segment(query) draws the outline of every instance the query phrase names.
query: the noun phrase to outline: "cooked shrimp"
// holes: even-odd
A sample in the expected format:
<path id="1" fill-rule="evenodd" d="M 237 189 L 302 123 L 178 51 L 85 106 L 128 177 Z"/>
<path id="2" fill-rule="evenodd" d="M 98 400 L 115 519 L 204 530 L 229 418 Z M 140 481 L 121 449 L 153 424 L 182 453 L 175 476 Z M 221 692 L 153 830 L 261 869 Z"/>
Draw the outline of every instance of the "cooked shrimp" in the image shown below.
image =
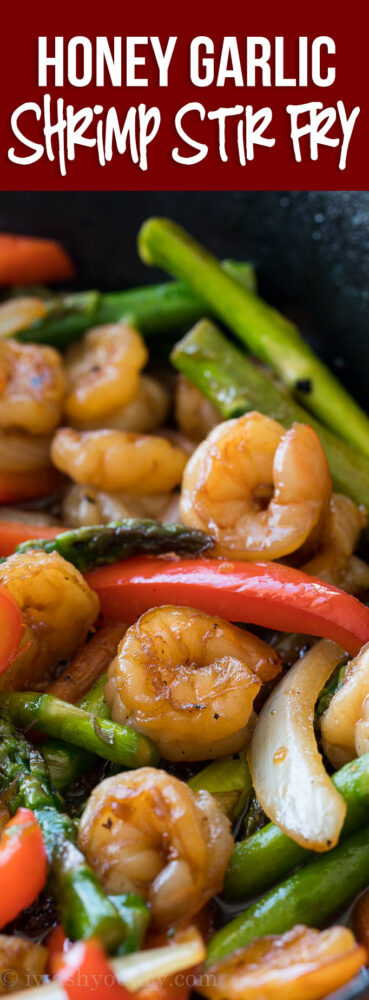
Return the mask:
<path id="1" fill-rule="evenodd" d="M 321 719 L 321 728 L 324 751 L 334 767 L 338 768 L 369 750 L 369 705 L 368 701 L 369 683 L 369 643 L 363 647 L 358 656 L 353 659 L 346 667 L 343 683 L 336 691 L 327 709 Z"/>
<path id="2" fill-rule="evenodd" d="M 175 416 L 180 429 L 189 439 L 197 443 L 201 442 L 216 425 L 220 423 L 221 418 L 219 413 L 210 401 L 183 375 L 177 378 L 175 400 Z"/>
<path id="3" fill-rule="evenodd" d="M 369 568 L 365 563 L 358 559 L 352 565 L 352 555 L 357 545 L 360 534 L 366 522 L 365 514 L 349 497 L 334 493 L 331 499 L 328 514 L 322 529 L 321 541 L 318 553 L 303 566 L 304 571 L 325 581 L 350 591 L 357 586 L 369 586 Z"/>
<path id="4" fill-rule="evenodd" d="M 68 381 L 68 389 L 65 407 L 65 412 L 71 421 L 87 421 L 101 418 L 118 408 L 124 406 L 132 400 L 137 392 L 139 373 L 147 361 L 148 353 L 141 335 L 134 329 L 123 322 L 109 325 L 97 327 L 88 332 L 81 340 L 69 348 L 65 357 Z"/>
<path id="5" fill-rule="evenodd" d="M 60 421 L 66 385 L 62 359 L 60 354 L 51 347 L 34 344 L 24 344 L 11 340 L 0 341 L 0 428 L 23 430 L 30 434 L 46 434 L 52 431 Z"/>
<path id="6" fill-rule="evenodd" d="M 10 591 L 22 611 L 26 626 L 23 638 L 24 651 L 0 678 L 0 688 L 32 688 L 44 673 L 59 662 L 72 656 L 85 641 L 88 631 L 98 617 L 99 605 L 98 597 L 91 589 L 77 569 L 56 553 L 31 551 L 26 554 L 14 554 L 0 565 L 0 584 Z"/>
<path id="7" fill-rule="evenodd" d="M 138 892 L 147 898 L 151 906 L 153 922 L 158 926 L 165 927 L 189 917 L 201 909 L 208 899 L 220 891 L 233 845 L 229 822 L 211 795 L 204 791 L 194 794 L 186 784 L 162 770 L 146 767 L 133 771 L 129 771 L 104 780 L 93 790 L 81 819 L 79 829 L 79 843 L 88 861 L 97 873 L 106 891 L 110 893 Z"/>
<path id="8" fill-rule="evenodd" d="M 51 438 L 48 436 L 34 436 L 16 431 L 0 431 L 0 471 L 5 472 L 31 472 L 46 468 L 51 465 L 50 450 Z"/>
<path id="9" fill-rule="evenodd" d="M 211 1000 L 222 1000 L 229 998 L 236 1000 L 319 1000 L 335 992 L 359 972 L 367 957 L 365 948 L 357 944 L 351 930 L 342 926 L 334 926 L 322 931 L 318 931 L 303 925 L 297 925 L 281 936 L 272 935 L 256 938 L 247 946 L 238 950 L 210 967 L 207 973 L 199 977 L 199 982 L 196 986 L 197 991 Z"/>
<path id="10" fill-rule="evenodd" d="M 10 994 L 15 988 L 21 990 L 34 986 L 40 988 L 45 973 L 48 956 L 48 948 L 34 941 L 14 934 L 10 935 L 0 934 L 0 994 Z"/>
<path id="11" fill-rule="evenodd" d="M 245 744 L 247 724 L 252 712 L 253 702 L 263 682 L 274 678 L 279 670 L 279 656 L 258 638 L 220 619 L 190 608 L 169 605 L 147 611 L 127 631 L 109 668 L 105 696 L 115 721 L 129 723 L 135 729 L 151 737 L 164 757 L 170 760 L 200 760 L 220 757 L 240 750 Z"/>
<path id="12" fill-rule="evenodd" d="M 66 489 L 63 500 L 61 512 L 63 522 L 70 527 L 78 527 L 97 524 L 106 524 L 116 520 L 133 517 L 153 518 L 159 520 L 167 520 L 171 513 L 171 503 L 175 503 L 175 497 L 168 493 L 143 496 L 115 493 L 110 493 L 96 489 L 95 487 L 74 484 Z"/>
<path id="13" fill-rule="evenodd" d="M 116 492 L 124 492 L 143 495 L 170 491 L 180 483 L 187 456 L 183 450 L 174 446 L 166 439 L 158 436 L 142 435 L 116 430 L 107 430 L 78 432 L 68 428 L 61 428 L 56 433 L 52 443 L 51 452 L 52 459 L 57 468 L 69 475 L 76 482 L 87 483 L 100 489 Z"/>
<path id="14" fill-rule="evenodd" d="M 125 405 L 104 416 L 104 429 L 118 429 L 137 433 L 153 431 L 162 424 L 167 415 L 169 407 L 169 394 L 165 386 L 156 379 L 146 375 L 139 378 L 137 391 L 132 399 Z M 101 417 L 94 420 L 73 420 L 74 427 L 85 430 L 95 429 L 101 426 Z"/>
<path id="15" fill-rule="evenodd" d="M 326 516 L 331 493 L 331 483 L 328 465 L 317 435 L 308 425 L 296 424 L 287 431 L 277 422 L 256 411 L 218 425 L 197 449 L 189 461 L 184 472 L 180 508 L 182 519 L 189 526 L 201 529 L 215 537 L 217 545 L 213 553 L 249 560 L 262 558 L 275 559 L 280 558 L 298 549 Z"/>
<path id="16" fill-rule="evenodd" d="M 11 336 L 21 330 L 25 329 L 35 322 L 41 319 L 46 315 L 47 309 L 45 302 L 35 296 L 24 296 L 20 297 L 15 297 L 0 304 L 0 337 L 2 338 Z"/>

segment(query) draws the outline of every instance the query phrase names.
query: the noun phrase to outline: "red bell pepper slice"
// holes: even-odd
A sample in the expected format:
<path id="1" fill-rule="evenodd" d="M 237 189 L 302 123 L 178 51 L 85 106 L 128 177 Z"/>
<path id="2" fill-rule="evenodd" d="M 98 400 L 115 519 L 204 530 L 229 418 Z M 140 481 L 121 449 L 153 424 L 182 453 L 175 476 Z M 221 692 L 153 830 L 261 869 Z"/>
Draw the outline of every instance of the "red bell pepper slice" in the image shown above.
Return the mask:
<path id="1" fill-rule="evenodd" d="M 23 627 L 21 612 L 17 603 L 11 593 L 4 587 L 0 587 L 0 674 L 6 669 L 16 656 L 19 650 Z"/>
<path id="2" fill-rule="evenodd" d="M 0 285 L 10 285 L 14 284 L 29 285 L 47 282 L 67 281 L 74 277 L 74 266 L 69 256 L 60 243 L 54 240 L 4 233 L 0 233 Z"/>
<path id="3" fill-rule="evenodd" d="M 40 827 L 32 811 L 24 808 L 19 808 L 15 815 L 4 828 L 0 841 L 0 927 L 2 928 L 16 917 L 25 908 L 35 901 L 46 883 L 47 871 L 47 856 Z"/>
<path id="4" fill-rule="evenodd" d="M 369 609 L 354 597 L 303 572 L 275 562 L 250 563 L 200 558 L 182 560 L 142 556 L 95 570 L 86 575 L 87 582 L 99 595 L 102 613 L 106 621 L 127 621 L 132 623 L 146 610 L 162 604 L 187 605 L 235 622 L 247 623 L 287 632 L 294 632 L 332 639 L 352 655 L 356 655 L 363 644 L 369 641 Z"/>
<path id="5" fill-rule="evenodd" d="M 89 1000 L 93 991 L 100 1000 L 132 1000 L 133 994 L 123 986 L 119 984 L 106 956 L 98 941 L 91 939 L 87 941 L 79 941 L 69 950 L 63 954 L 63 960 L 56 971 L 55 977 L 62 985 L 69 1000 Z"/>
<path id="6" fill-rule="evenodd" d="M 16 547 L 23 542 L 39 538 L 48 538 L 53 539 L 63 530 L 68 530 L 60 527 L 47 526 L 20 521 L 0 520 L 0 556 L 3 557 L 13 554 Z"/>

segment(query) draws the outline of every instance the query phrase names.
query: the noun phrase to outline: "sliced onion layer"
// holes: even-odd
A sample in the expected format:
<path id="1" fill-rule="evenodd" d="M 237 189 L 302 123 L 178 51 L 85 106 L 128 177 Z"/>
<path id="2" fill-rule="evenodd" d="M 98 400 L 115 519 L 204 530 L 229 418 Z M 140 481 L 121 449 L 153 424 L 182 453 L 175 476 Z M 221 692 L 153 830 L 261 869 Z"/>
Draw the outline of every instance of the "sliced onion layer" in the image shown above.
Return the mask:
<path id="1" fill-rule="evenodd" d="M 314 706 L 319 693 L 337 665 L 346 659 L 343 650 L 330 640 L 322 640 L 294 665 L 269 698 L 258 717 L 249 751 L 249 761 L 256 794 L 267 816 L 289 836 L 305 848 L 316 851 L 326 851 L 336 845 L 345 818 L 346 804 L 335 788 L 325 769 L 317 747 L 314 731 Z"/>

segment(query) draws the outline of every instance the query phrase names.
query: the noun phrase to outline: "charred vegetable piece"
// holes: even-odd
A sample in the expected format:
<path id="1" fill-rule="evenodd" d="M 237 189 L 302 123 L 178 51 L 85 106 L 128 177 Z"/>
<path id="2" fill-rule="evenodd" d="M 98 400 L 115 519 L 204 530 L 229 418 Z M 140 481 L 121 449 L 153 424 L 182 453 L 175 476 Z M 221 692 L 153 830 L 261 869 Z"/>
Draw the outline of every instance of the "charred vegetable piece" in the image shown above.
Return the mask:
<path id="1" fill-rule="evenodd" d="M 75 340 L 92 327 L 125 319 L 129 320 L 144 334 L 164 333 L 176 329 L 189 327 L 208 310 L 202 296 L 196 295 L 184 283 L 168 282 L 120 292 L 103 294 L 97 291 L 78 292 L 69 294 L 51 296 L 45 299 L 45 315 L 33 322 L 26 328 L 19 329 L 17 336 L 18 340 L 50 344 L 60 348 Z M 256 284 L 255 273 L 252 265 L 244 262 L 225 261 L 221 267 L 244 287 L 254 291 Z"/>
<path id="2" fill-rule="evenodd" d="M 291 839 L 271 822 L 248 838 L 236 844 L 227 870 L 224 889 L 225 896 L 229 900 L 252 898 L 264 892 L 286 876 L 297 867 L 312 857 L 312 853 L 306 850 Z M 344 836 L 351 833 L 367 820 L 369 801 L 369 753 L 346 765 L 332 776 L 333 784 L 343 797 L 347 807 L 346 815 L 342 832 Z"/>
<path id="3" fill-rule="evenodd" d="M 0 692 L 0 712 L 8 718 L 18 727 L 28 729 L 32 726 L 36 727 L 49 735 L 58 737 L 124 767 L 138 767 L 158 763 L 159 756 L 154 746 L 149 739 L 130 728 L 90 714 L 79 708 L 50 695 L 34 692 L 9 692 Z"/>
<path id="4" fill-rule="evenodd" d="M 212 549 L 214 544 L 213 539 L 199 531 L 189 529 L 179 524 L 162 524 L 155 520 L 143 519 L 129 519 L 104 525 L 99 525 L 80 528 L 62 533 L 53 539 L 36 539 L 23 543 L 17 547 L 17 552 L 26 552 L 33 549 L 49 552 L 56 551 L 83 572 L 87 572 L 99 566 L 110 564 L 130 557 L 138 553 L 161 554 L 173 551 L 183 555 L 193 555 Z"/>
<path id="5" fill-rule="evenodd" d="M 270 891 L 215 934 L 209 946 L 207 964 L 212 964 L 239 948 L 244 947 L 255 938 L 269 934 L 282 934 L 301 922 L 311 927 L 321 927 L 328 923 L 332 916 L 344 908 L 369 883 L 369 826 L 366 825 L 343 841 L 331 852 L 319 855 L 310 863 Z"/>
<path id="6" fill-rule="evenodd" d="M 224 419 L 229 419 L 250 411 L 257 410 L 277 420 L 286 428 L 290 428 L 294 422 L 309 424 L 318 435 L 330 467 L 334 489 L 351 497 L 358 505 L 363 504 L 369 512 L 369 470 L 367 460 L 352 447 L 334 434 L 313 417 L 265 370 L 257 365 L 225 338 L 218 328 L 206 320 L 202 320 L 174 348 L 171 359 L 175 367 L 186 375 L 216 407 Z"/>
<path id="7" fill-rule="evenodd" d="M 223 272 L 218 261 L 179 226 L 167 219 L 151 218 L 142 226 L 138 239 L 139 251 L 144 262 L 161 267 L 188 284 L 196 294 L 201 294 L 209 306 L 232 330 L 255 356 L 265 363 L 269 364 L 286 385 L 306 403 L 307 407 L 343 438 L 354 445 L 364 455 L 369 456 L 369 418 L 303 339 L 296 326 L 249 290 L 240 287 L 231 276 Z"/>
<path id="8" fill-rule="evenodd" d="M 193 792 L 204 790 L 209 792 L 216 800 L 222 810 L 232 822 L 241 814 L 252 790 L 251 778 L 245 754 L 241 753 L 237 755 L 217 760 L 208 765 L 191 778 L 188 783 Z"/>
<path id="9" fill-rule="evenodd" d="M 76 846 L 76 831 L 74 823 L 63 811 L 63 801 L 53 788 L 43 757 L 37 749 L 29 744 L 21 733 L 16 731 L 8 719 L 0 718 L 0 793 L 5 800 L 11 813 L 15 813 L 20 806 L 32 810 L 41 828 L 49 863 L 49 882 L 60 912 L 65 933 L 72 940 L 95 936 L 110 950 L 116 949 L 126 939 L 126 926 L 116 909 L 103 891 L 97 878 L 87 864 L 83 855 Z"/>

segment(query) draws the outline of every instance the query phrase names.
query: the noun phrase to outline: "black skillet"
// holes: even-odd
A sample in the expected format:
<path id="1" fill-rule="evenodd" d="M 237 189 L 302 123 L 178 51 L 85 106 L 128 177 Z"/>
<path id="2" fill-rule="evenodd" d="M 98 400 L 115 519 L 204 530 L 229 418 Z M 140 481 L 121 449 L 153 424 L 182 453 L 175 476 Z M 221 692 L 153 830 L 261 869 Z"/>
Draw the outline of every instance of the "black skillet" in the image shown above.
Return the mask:
<path id="1" fill-rule="evenodd" d="M 253 260 L 257 267 L 261 293 L 268 299 L 297 317 L 306 335 L 364 407 L 369 411 L 369 192 L 0 192 L 0 230 L 59 238 L 71 253 L 77 265 L 79 286 L 87 288 L 117 289 L 150 282 L 162 276 L 141 264 L 136 253 L 136 235 L 141 222 L 149 215 L 166 215 L 181 223 L 219 256 Z M 360 977 L 352 986 L 335 993 L 335 1000 L 363 1000 L 369 996 L 369 979 Z"/>

